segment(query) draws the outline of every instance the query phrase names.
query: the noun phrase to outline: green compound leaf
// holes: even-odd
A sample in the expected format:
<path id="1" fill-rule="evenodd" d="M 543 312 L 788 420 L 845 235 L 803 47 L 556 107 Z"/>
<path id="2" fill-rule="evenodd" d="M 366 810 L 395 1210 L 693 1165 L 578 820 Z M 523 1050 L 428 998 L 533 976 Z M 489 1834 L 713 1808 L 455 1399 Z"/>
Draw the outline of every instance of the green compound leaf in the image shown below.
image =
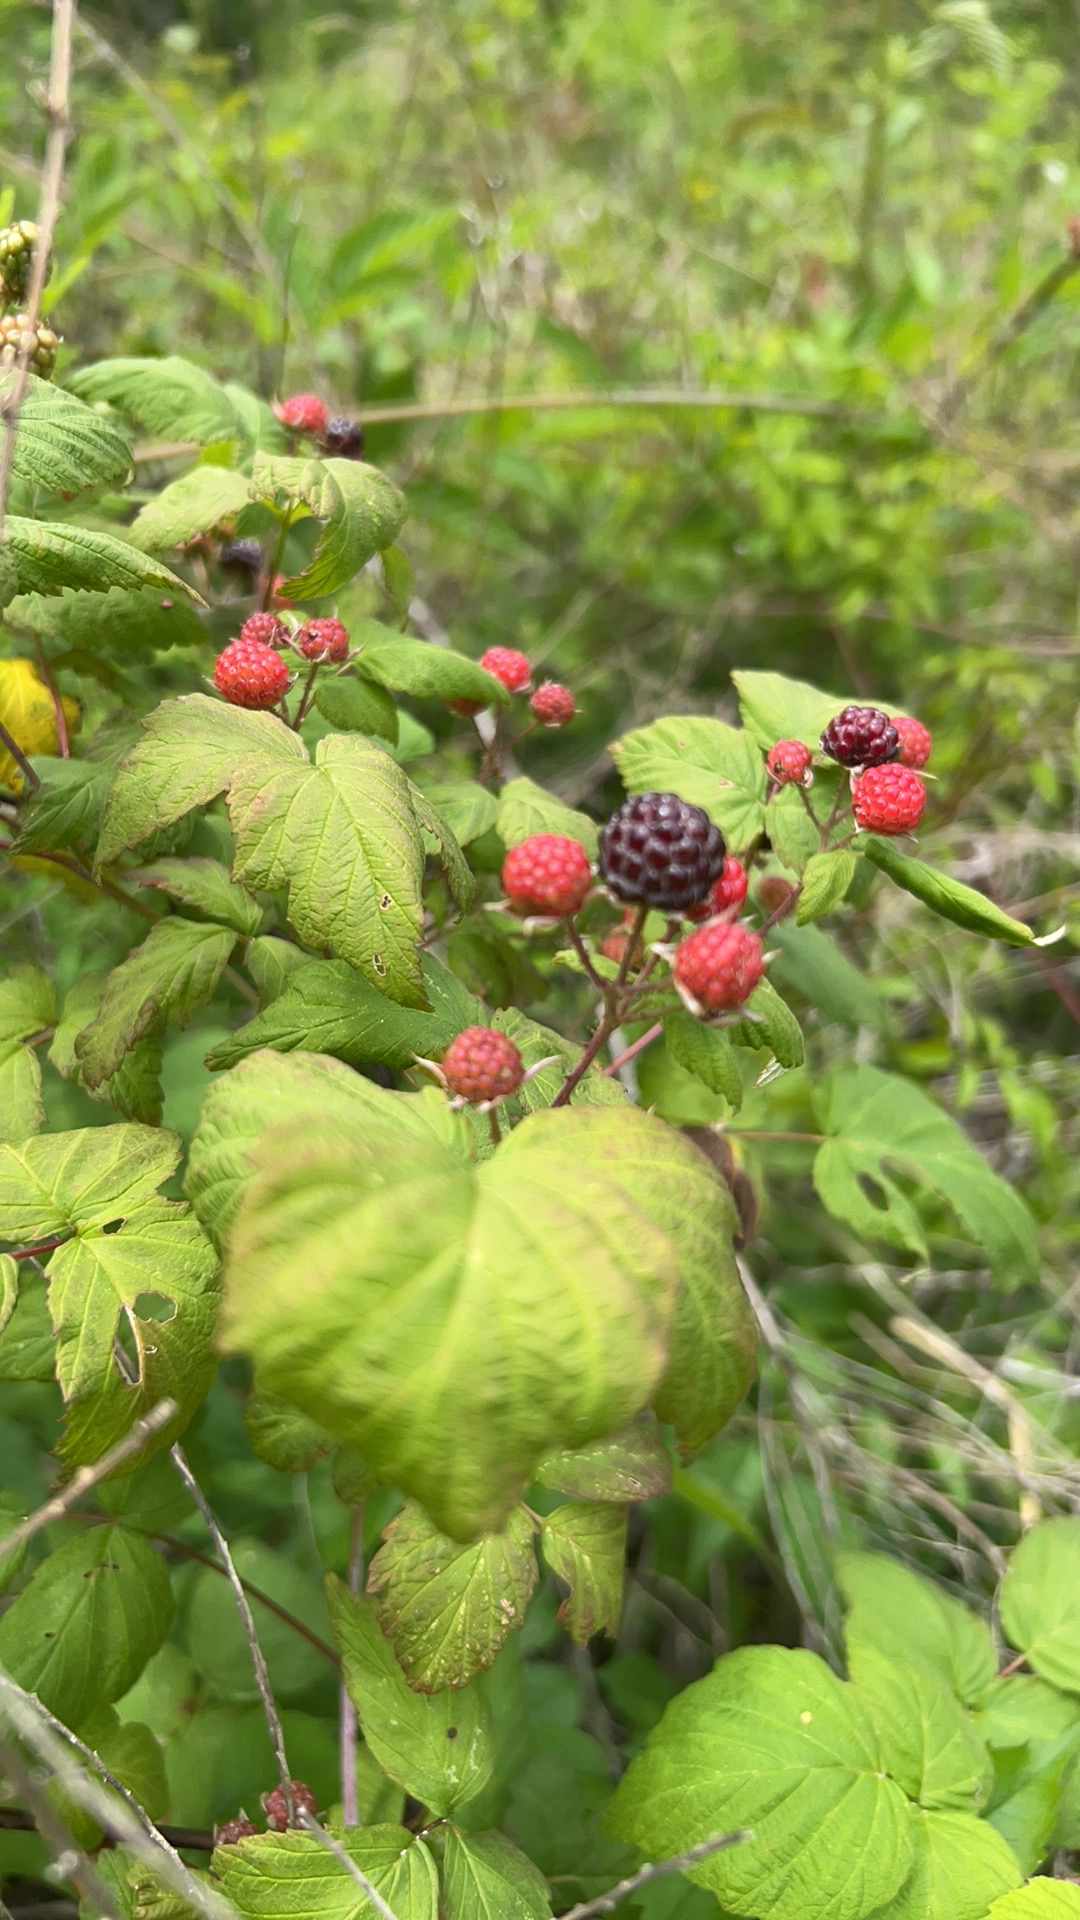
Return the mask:
<path id="1" fill-rule="evenodd" d="M 850 1655 L 858 1648 L 872 1648 L 898 1663 L 913 1661 L 937 1674 L 944 1686 L 971 1707 L 979 1703 L 994 1679 L 997 1665 L 992 1637 L 983 1620 L 932 1582 L 884 1555 L 846 1551 L 837 1558 L 837 1576 L 846 1607 L 845 1636 Z"/>
<path id="2" fill-rule="evenodd" d="M 364 1740 L 386 1775 L 436 1814 L 447 1815 L 475 1799 L 490 1782 L 495 1764 L 494 1726 L 479 1680 L 456 1690 L 424 1695 L 411 1689 L 379 1624 L 372 1601 L 351 1595 L 342 1582 L 330 1575 L 326 1588 L 335 1640 L 341 1654 L 344 1678 L 358 1714 Z"/>
<path id="3" fill-rule="evenodd" d="M 902 1663 L 855 1638 L 850 1645 L 849 1674 L 878 1729 L 885 1768 L 910 1797 L 926 1809 L 977 1812 L 987 1800 L 994 1777 L 989 1752 L 954 1693 L 942 1687 L 940 1673 L 912 1662 Z"/>
<path id="4" fill-rule="evenodd" d="M 388 1528 L 370 1567 L 367 1589 L 375 1604 L 376 1614 L 411 1687 L 427 1694 L 462 1687 L 477 1673 L 491 1666 L 512 1631 L 521 1627 L 538 1579 L 532 1521 L 520 1507 L 512 1511 L 505 1529 L 463 1547 L 439 1532 L 420 1508 L 410 1502 Z"/>
<path id="5" fill-rule="evenodd" d="M 197 694 L 163 704 L 147 720 L 145 735 L 119 771 L 104 822 L 97 860 L 105 863 L 225 790 L 235 839 L 234 877 L 257 889 L 288 890 L 289 919 L 301 940 L 351 962 L 373 983 L 404 1004 L 424 1005 L 418 950 L 424 849 L 406 775 L 382 748 L 358 735 L 329 736 L 318 743 L 313 767 L 299 738 L 272 715 L 248 713 Z"/>
<path id="6" fill-rule="evenodd" d="M 41 1564 L 27 1587 L 0 1618 L 0 1667 L 68 1724 L 79 1725 L 95 1711 L 126 1693 L 168 1634 L 175 1606 L 162 1558 L 138 1535 L 118 1526 L 96 1527 L 66 1542 Z"/>
<path id="7" fill-rule="evenodd" d="M 855 854 L 847 850 L 832 852 L 820 852 L 811 856 L 803 871 L 801 891 L 795 913 L 796 924 L 800 926 L 822 917 L 843 900 L 854 876 L 857 862 Z"/>
<path id="8" fill-rule="evenodd" d="M 23 1043 L 49 1029 L 56 1017 L 55 995 L 50 981 L 38 967 L 18 964 L 0 982 L 0 1140 L 19 1140 L 38 1131 L 44 1116 L 41 1093 L 41 1070 L 37 1052 Z"/>
<path id="9" fill-rule="evenodd" d="M 115 587 L 129 591 L 151 587 L 203 607 L 205 603 L 193 587 L 164 566 L 125 541 L 103 531 L 76 527 L 64 522 L 44 522 L 8 515 L 4 524 L 0 558 L 7 557 L 13 565 L 18 594 L 103 593 Z"/>
<path id="10" fill-rule="evenodd" d="M 128 529 L 128 537 L 133 545 L 147 552 L 157 552 L 184 545 L 216 527 L 221 522 L 241 512 L 249 503 L 250 489 L 247 477 L 230 469 L 213 465 L 199 465 L 168 484 L 142 508 Z"/>
<path id="11" fill-rule="evenodd" d="M 627 1525 L 626 1507 L 592 1502 L 561 1506 L 543 1520 L 540 1542 L 547 1565 L 570 1589 L 557 1614 L 577 1644 L 584 1646 L 597 1632 L 617 1636 L 622 1611 Z"/>
<path id="12" fill-rule="evenodd" d="M 70 499 L 87 489 L 126 481 L 132 469 L 132 452 L 129 438 L 117 422 L 103 417 L 66 390 L 30 374 L 20 409 L 12 459 L 12 479 L 33 489 L 37 496 Z M 6 370 L 0 374 L 0 413 L 17 382 L 15 373 Z"/>
<path id="13" fill-rule="evenodd" d="M 125 1118 L 155 1127 L 160 1122 L 162 1107 L 161 1071 L 162 1045 L 160 1033 L 152 1033 L 136 1044 L 125 1056 L 119 1070 L 98 1088 L 86 1088 L 93 1099 L 108 1102 Z M 109 976 L 104 973 L 83 974 L 68 991 L 47 1057 L 62 1078 L 74 1080 L 85 1087 L 77 1045 L 79 1037 L 97 1015 Z"/>
<path id="14" fill-rule="evenodd" d="M 1077 1594 L 1080 1590 L 1080 1519 L 1059 1518 L 1044 1521 L 1025 1534 L 1013 1551 L 1000 1594 L 1001 1619 L 1011 1645 L 1021 1652 L 1038 1676 L 1069 1693 L 1080 1693 L 1080 1612 L 1077 1607 Z"/>
<path id="15" fill-rule="evenodd" d="M 128 871 L 125 876 L 128 884 L 155 889 L 178 901 L 194 913 L 248 936 L 255 934 L 262 922 L 262 913 L 258 903 L 246 889 L 233 880 L 220 862 L 207 858 L 178 858 L 166 857 L 141 868 Z"/>
<path id="16" fill-rule="evenodd" d="M 1036 1878 L 1020 1889 L 1006 1894 L 995 1901 L 989 1911 L 988 1920 L 1080 1920 L 1080 1886 L 1056 1880 Z"/>
<path id="17" fill-rule="evenodd" d="M 766 751 L 781 738 L 799 740 L 816 752 L 819 748 L 821 735 L 832 718 L 851 702 L 851 696 L 830 694 L 801 681 L 770 672 L 736 671 L 731 676 L 738 693 L 743 724 L 755 737 L 762 749 Z"/>
<path id="18" fill-rule="evenodd" d="M 115 1126 L 48 1135 L 20 1146 L 0 1145 L 0 1240 L 17 1246 L 46 1237 L 100 1228 L 153 1196 L 158 1186 L 173 1172 L 179 1157 L 179 1142 L 174 1134 L 146 1127 Z"/>
<path id="19" fill-rule="evenodd" d="M 389 1153 L 396 1160 L 435 1146 L 467 1155 L 469 1136 L 461 1119 L 450 1112 L 444 1096 L 433 1088 L 421 1094 L 389 1092 L 362 1078 L 336 1060 L 306 1052 L 287 1056 L 263 1049 L 215 1084 L 206 1096 L 188 1158 L 186 1190 L 204 1227 L 219 1244 L 227 1234 L 252 1176 L 259 1144 L 274 1124 L 303 1141 L 311 1131 L 331 1137 L 338 1128 L 371 1137 L 373 1151 Z"/>
<path id="20" fill-rule="evenodd" d="M 912 1868 L 903 1887 L 893 1900 L 874 1910 L 873 1920 L 986 1920 L 988 1905 L 999 1894 L 1018 1885 L 1022 1876 L 1014 1854 L 991 1825 L 966 1813 L 911 1809 Z"/>
<path id="21" fill-rule="evenodd" d="M 244 1423 L 250 1445 L 256 1456 L 277 1471 L 289 1473 L 306 1472 L 331 1450 L 332 1439 L 317 1423 L 283 1400 L 256 1390 L 244 1405 Z"/>
<path id="22" fill-rule="evenodd" d="M 400 1070 L 413 1066 L 416 1056 L 439 1059 L 460 1028 L 460 1023 L 439 1013 L 426 1013 L 391 1001 L 345 961 L 312 961 L 303 956 L 272 1003 L 230 1038 L 216 1045 L 206 1059 L 213 1070 L 229 1067 L 260 1048 L 271 1047 L 285 1053 L 297 1049 L 331 1055 L 357 1066 L 380 1064 Z"/>
<path id="23" fill-rule="evenodd" d="M 315 706 L 335 731 L 374 734 L 395 745 L 400 734 L 397 709 L 389 692 L 375 681 L 354 669 L 348 676 L 338 676 L 316 683 Z"/>
<path id="24" fill-rule="evenodd" d="M 561 835 L 579 842 L 593 861 L 598 855 L 598 829 L 588 816 L 568 806 L 524 776 L 507 782 L 499 796 L 496 820 L 496 832 L 509 849 L 538 833 Z"/>
<path id="25" fill-rule="evenodd" d="M 154 436 L 169 440 L 194 440 L 202 444 L 245 439 L 244 427 L 225 388 L 199 367 L 177 356 L 161 358 L 115 357 L 81 369 L 67 378 L 68 389 L 92 406 L 104 402 Z"/>
<path id="26" fill-rule="evenodd" d="M 864 1066 L 834 1071 L 814 1092 L 822 1132 L 830 1136 L 814 1162 L 814 1184 L 827 1209 L 872 1240 L 881 1239 L 926 1261 L 929 1257 L 926 1235 L 914 1204 L 888 1169 L 896 1167 L 932 1189 L 953 1208 L 971 1237 L 984 1248 L 993 1271 L 1011 1286 L 1037 1277 L 1036 1224 L 1020 1196 L 990 1168 L 956 1122 L 911 1082 L 873 1067 Z M 880 1201 L 868 1199 L 863 1182 L 871 1182 Z"/>
<path id="27" fill-rule="evenodd" d="M 16 846 L 20 853 L 49 852 L 73 849 L 81 853 L 93 849 L 113 778 L 112 770 L 97 762 L 36 756 L 33 763 L 41 784 L 31 793 L 21 814 Z"/>
<path id="28" fill-rule="evenodd" d="M 302 1147 L 292 1133 L 255 1153 L 260 1175 L 245 1195 L 231 1238 L 223 1337 L 227 1348 L 252 1354 L 265 1387 L 294 1400 L 367 1456 L 377 1472 L 422 1502 L 437 1525 L 457 1540 L 500 1529 L 539 1461 L 557 1442 L 578 1446 L 618 1430 L 643 1407 L 665 1368 L 667 1334 L 680 1273 L 681 1214 L 670 1192 L 671 1177 L 693 1165 L 695 1153 L 658 1121 L 636 1111 L 581 1108 L 529 1116 L 482 1165 L 470 1167 L 434 1140 L 405 1159 L 389 1156 L 371 1127 L 332 1132 L 325 1121 Z M 700 1207 L 689 1241 L 713 1258 L 729 1220 L 722 1189 L 702 1159 Z M 298 1297 L 294 1270 L 300 1247 L 315 1285 Z"/>
<path id="29" fill-rule="evenodd" d="M 718 1833 L 748 1830 L 753 1838 L 692 1868 L 687 1877 L 709 1888 L 726 1909 L 766 1920 L 863 1920 L 895 1897 L 911 1869 L 913 1852 L 909 1801 L 883 1770 L 879 1739 L 855 1689 L 838 1680 L 817 1656 L 801 1651 L 750 1646 L 721 1659 L 709 1677 L 690 1686 L 669 1705 L 642 1754 L 633 1761 L 614 1798 L 608 1824 L 652 1861 L 674 1856 Z"/>
<path id="30" fill-rule="evenodd" d="M 104 592 L 60 592 L 48 597 L 24 595 L 18 605 L 19 622 L 50 641 L 55 648 L 64 648 L 71 663 L 95 673 L 102 662 L 122 668 L 140 667 L 152 655 L 167 652 L 176 647 L 206 647 L 208 631 L 194 605 L 172 592 L 144 585 L 138 589 L 114 588 Z M 96 760 L 105 731 L 100 729 L 87 751 Z"/>
<path id="31" fill-rule="evenodd" d="M 451 895 L 460 912 L 466 913 L 474 903 L 477 889 L 475 879 L 453 831 L 426 794 L 412 782 L 408 781 L 408 792 L 414 815 L 422 833 L 425 850 L 439 860 Z"/>
<path id="32" fill-rule="evenodd" d="M 360 461 L 330 458 L 320 463 L 323 477 L 317 501 L 311 509 L 324 524 L 313 557 L 305 569 L 284 582 L 284 592 L 302 599 L 332 596 L 345 586 L 374 554 L 392 545 L 406 517 L 405 496 L 381 470 Z"/>
<path id="33" fill-rule="evenodd" d="M 561 1450 L 546 1457 L 536 1470 L 538 1484 L 580 1499 L 610 1502 L 639 1502 L 667 1493 L 672 1487 L 672 1464 L 655 1417 L 646 1413 L 621 1432 L 579 1450 Z"/>
<path id="34" fill-rule="evenodd" d="M 711 1090 L 723 1096 L 735 1112 L 741 1106 L 743 1095 L 742 1079 L 731 1040 L 723 1029 L 708 1025 L 681 1008 L 668 1015 L 664 1025 L 665 1039 L 673 1058 Z"/>
<path id="35" fill-rule="evenodd" d="M 424 782 L 422 790 L 427 801 L 449 827 L 462 847 L 479 838 L 496 826 L 498 808 L 496 796 L 476 781 Z"/>
<path id="36" fill-rule="evenodd" d="M 769 1049 L 781 1067 L 791 1069 L 802 1065 L 805 1057 L 804 1039 L 798 1020 L 768 979 L 763 979 L 745 1004 L 741 1018 L 725 1029 L 729 1039 L 735 1044 L 758 1049 Z"/>
<path id="37" fill-rule="evenodd" d="M 546 1880 L 535 1865 L 508 1838 L 497 1832 L 476 1833 L 462 1832 L 451 1826 L 445 1829 L 440 1846 L 440 1887 L 444 1920 L 549 1920 L 552 1908 Z"/>
<path id="38" fill-rule="evenodd" d="M 917 898 L 942 917 L 968 930 L 1017 946 L 1031 946 L 1037 938 L 1032 929 L 1006 913 L 980 892 L 932 868 L 925 863 L 903 852 L 890 841 L 869 836 L 859 842 L 867 858 L 899 886 Z"/>
<path id="39" fill-rule="evenodd" d="M 290 1832 L 261 1834 L 215 1851 L 212 1862 L 217 1885 L 236 1912 L 253 1920 L 302 1920 L 303 1915 L 318 1916 L 320 1920 L 372 1920 L 375 1911 L 362 1889 L 340 1861 L 312 1834 Z M 438 1920 L 438 1883 L 434 1860 L 426 1844 L 400 1826 L 379 1825 L 334 1836 L 398 1920 Z"/>
<path id="40" fill-rule="evenodd" d="M 159 921 L 146 938 L 108 977 L 97 1013 L 76 1039 L 75 1049 L 84 1083 L 93 1091 L 110 1079 L 143 1036 L 170 1021 L 180 1026 L 212 998 L 238 938 L 235 930 L 171 915 Z"/>
<path id="41" fill-rule="evenodd" d="M 511 697 L 503 684 L 467 656 L 452 649 L 402 636 L 376 621 L 364 621 L 354 631 L 354 642 L 362 648 L 360 663 L 362 672 L 389 690 L 417 697 L 441 700 L 464 699 L 481 702 L 486 706 L 508 706 Z"/>
<path id="42" fill-rule="evenodd" d="M 699 716 L 666 717 L 625 735 L 610 749 L 629 792 L 670 791 L 707 811 L 733 850 L 744 851 L 765 824 L 766 777 L 763 757 L 749 734 L 715 719 Z"/>

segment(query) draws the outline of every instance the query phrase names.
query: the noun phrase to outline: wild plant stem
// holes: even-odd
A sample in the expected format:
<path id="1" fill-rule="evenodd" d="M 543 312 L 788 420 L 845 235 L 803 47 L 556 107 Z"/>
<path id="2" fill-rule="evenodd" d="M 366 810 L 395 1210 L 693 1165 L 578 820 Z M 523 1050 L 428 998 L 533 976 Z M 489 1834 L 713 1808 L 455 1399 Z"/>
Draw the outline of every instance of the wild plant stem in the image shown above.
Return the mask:
<path id="1" fill-rule="evenodd" d="M 609 1037 L 619 1023 L 622 993 L 649 909 L 643 903 L 637 907 L 632 925 L 628 932 L 627 945 L 616 980 L 612 983 L 604 983 L 604 1004 L 595 1029 L 577 1064 L 568 1076 L 552 1103 L 554 1109 L 568 1104 L 576 1088 L 597 1057 Z"/>
<path id="2" fill-rule="evenodd" d="M 4 724 L 0 720 L 0 744 L 15 762 L 31 790 L 37 790 L 41 784 L 40 778 L 16 740 Z"/>
<path id="3" fill-rule="evenodd" d="M 607 1066 L 602 1070 L 605 1076 L 615 1076 L 628 1064 L 649 1047 L 663 1033 L 663 1022 L 657 1022 L 631 1044 Z"/>
<path id="4" fill-rule="evenodd" d="M 357 1765 L 358 1716 L 343 1676 L 340 1685 L 339 1710 L 341 1790 L 342 1794 L 342 1820 L 345 1828 L 355 1828 L 360 1824 Z M 364 1575 L 364 1507 L 361 1503 L 352 1510 L 350 1555 L 348 1569 L 348 1589 L 354 1596 L 361 1591 Z"/>
<path id="5" fill-rule="evenodd" d="M 176 1402 L 164 1398 L 150 1413 L 135 1423 L 127 1435 L 104 1454 L 94 1465 L 81 1467 L 61 1492 L 43 1504 L 9 1533 L 0 1537 L 0 1554 L 8 1556 L 22 1547 L 41 1530 L 62 1518 L 83 1496 L 124 1462 L 140 1451 L 151 1438 L 165 1427 L 177 1411 Z"/>
<path id="6" fill-rule="evenodd" d="M 49 692 L 53 704 L 58 746 L 60 757 L 66 759 L 70 757 L 70 744 L 66 717 L 63 707 L 63 701 L 43 647 L 39 641 L 36 647 L 36 655 L 39 675 Z"/>

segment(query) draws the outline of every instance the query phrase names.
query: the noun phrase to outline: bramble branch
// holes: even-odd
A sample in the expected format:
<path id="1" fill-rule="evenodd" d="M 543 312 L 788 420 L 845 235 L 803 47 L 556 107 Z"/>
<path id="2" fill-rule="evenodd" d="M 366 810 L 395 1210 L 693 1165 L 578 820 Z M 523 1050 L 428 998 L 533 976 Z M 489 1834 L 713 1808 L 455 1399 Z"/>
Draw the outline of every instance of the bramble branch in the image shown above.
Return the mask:
<path id="1" fill-rule="evenodd" d="M 620 1903 L 656 1880 L 681 1872 L 720 1852 L 750 1840 L 753 1836 L 745 1830 L 726 1834 L 715 1835 L 680 1855 L 655 1864 L 648 1864 L 613 1887 L 606 1893 L 576 1906 L 563 1915 L 562 1920 L 593 1920 L 597 1916 L 612 1912 Z"/>

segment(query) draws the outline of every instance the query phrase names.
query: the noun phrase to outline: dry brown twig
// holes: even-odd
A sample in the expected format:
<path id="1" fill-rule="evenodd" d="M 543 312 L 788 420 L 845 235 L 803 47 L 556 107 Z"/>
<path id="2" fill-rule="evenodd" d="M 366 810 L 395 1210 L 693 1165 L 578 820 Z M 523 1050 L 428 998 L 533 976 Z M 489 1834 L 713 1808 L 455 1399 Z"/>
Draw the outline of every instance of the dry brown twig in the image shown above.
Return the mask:
<path id="1" fill-rule="evenodd" d="M 683 1871 L 720 1852 L 750 1840 L 753 1836 L 745 1830 L 726 1834 L 714 1835 L 680 1855 L 655 1864 L 647 1864 L 602 1895 L 576 1906 L 563 1915 L 563 1920 L 593 1920 L 597 1916 L 612 1912 L 621 1902 L 656 1880 Z"/>

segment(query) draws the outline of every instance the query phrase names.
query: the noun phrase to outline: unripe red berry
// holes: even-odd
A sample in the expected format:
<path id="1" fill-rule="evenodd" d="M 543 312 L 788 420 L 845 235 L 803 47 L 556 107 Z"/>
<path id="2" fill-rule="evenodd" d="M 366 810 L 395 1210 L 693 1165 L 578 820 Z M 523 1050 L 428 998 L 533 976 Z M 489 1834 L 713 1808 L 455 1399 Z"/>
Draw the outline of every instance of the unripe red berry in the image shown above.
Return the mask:
<path id="1" fill-rule="evenodd" d="M 856 777 L 852 789 L 852 808 L 858 827 L 880 834 L 897 835 L 913 831 L 921 819 L 926 803 L 926 787 L 914 770 L 900 764 L 890 764 L 870 767 Z"/>
<path id="2" fill-rule="evenodd" d="M 592 870 L 584 848 L 576 841 L 566 836 L 551 834 L 539 834 L 530 837 L 508 852 L 502 870 L 502 886 L 512 909 L 525 914 L 562 917 L 579 911 L 592 884 Z"/>
<path id="3" fill-rule="evenodd" d="M 760 936 L 737 923 L 711 921 L 683 941 L 675 952 L 674 975 L 679 986 L 705 1011 L 711 1013 L 732 1009 L 743 1004 L 761 980 L 764 969 L 764 954 Z"/>
<path id="4" fill-rule="evenodd" d="M 324 434 L 329 418 L 329 411 L 324 401 L 315 393 L 301 393 L 289 397 L 275 407 L 274 411 L 281 422 L 290 431 L 313 436 Z"/>
<path id="5" fill-rule="evenodd" d="M 285 662 L 273 648 L 262 642 L 236 639 L 218 656 L 214 671 L 214 683 L 220 693 L 232 704 L 255 710 L 268 710 L 277 705 L 290 684 L 289 670 Z"/>
<path id="6" fill-rule="evenodd" d="M 769 751 L 767 758 L 767 768 L 771 777 L 778 785 L 805 784 L 812 765 L 812 752 L 800 741 L 787 739 L 776 742 Z"/>
<path id="7" fill-rule="evenodd" d="M 543 683 L 531 697 L 530 708 L 537 720 L 545 727 L 560 728 L 570 723 L 576 715 L 576 702 L 570 690 L 559 683 L 549 681 Z"/>
<path id="8" fill-rule="evenodd" d="M 269 1829 L 283 1833 L 290 1825 L 301 1826 L 298 1816 L 290 1823 L 286 1796 L 283 1788 L 279 1787 L 263 1796 L 262 1801 Z M 295 1816 L 305 1813 L 315 1815 L 318 1806 L 312 1788 L 300 1780 L 290 1780 L 290 1786 Z"/>
<path id="9" fill-rule="evenodd" d="M 333 618 L 311 619 L 301 627 L 295 637 L 295 643 L 303 656 L 310 661 L 342 662 L 347 658 L 349 650 L 349 634 L 342 622 Z"/>
<path id="10" fill-rule="evenodd" d="M 532 674 L 532 665 L 523 653 L 513 649 L 502 647 L 491 647 L 480 658 L 480 666 L 493 676 L 511 693 L 522 691 L 530 685 Z"/>
<path id="11" fill-rule="evenodd" d="M 241 1815 L 215 1828 L 215 1844 L 219 1846 L 232 1845 L 243 1839 L 257 1834 L 258 1828 L 245 1816 Z"/>
<path id="12" fill-rule="evenodd" d="M 241 642 L 257 642 L 267 646 L 278 647 L 284 644 L 288 637 L 288 630 L 274 613 L 260 611 L 251 614 L 243 623 L 238 637 Z"/>
<path id="13" fill-rule="evenodd" d="M 507 1036 L 493 1029 L 472 1026 L 458 1034 L 443 1057 L 442 1070 L 448 1089 L 457 1096 L 473 1104 L 487 1103 L 507 1097 L 517 1091 L 524 1079 L 525 1067 L 519 1050 Z"/>
<path id="14" fill-rule="evenodd" d="M 917 719 L 902 715 L 893 715 L 892 723 L 900 738 L 899 760 L 902 765 L 917 770 L 926 765 L 931 755 L 933 742 L 931 732 Z"/>
<path id="15" fill-rule="evenodd" d="M 735 856 L 726 856 L 722 873 L 713 884 L 705 901 L 690 909 L 687 917 L 696 922 L 700 923 L 741 905 L 746 898 L 748 887 L 748 876 L 741 862 Z"/>

